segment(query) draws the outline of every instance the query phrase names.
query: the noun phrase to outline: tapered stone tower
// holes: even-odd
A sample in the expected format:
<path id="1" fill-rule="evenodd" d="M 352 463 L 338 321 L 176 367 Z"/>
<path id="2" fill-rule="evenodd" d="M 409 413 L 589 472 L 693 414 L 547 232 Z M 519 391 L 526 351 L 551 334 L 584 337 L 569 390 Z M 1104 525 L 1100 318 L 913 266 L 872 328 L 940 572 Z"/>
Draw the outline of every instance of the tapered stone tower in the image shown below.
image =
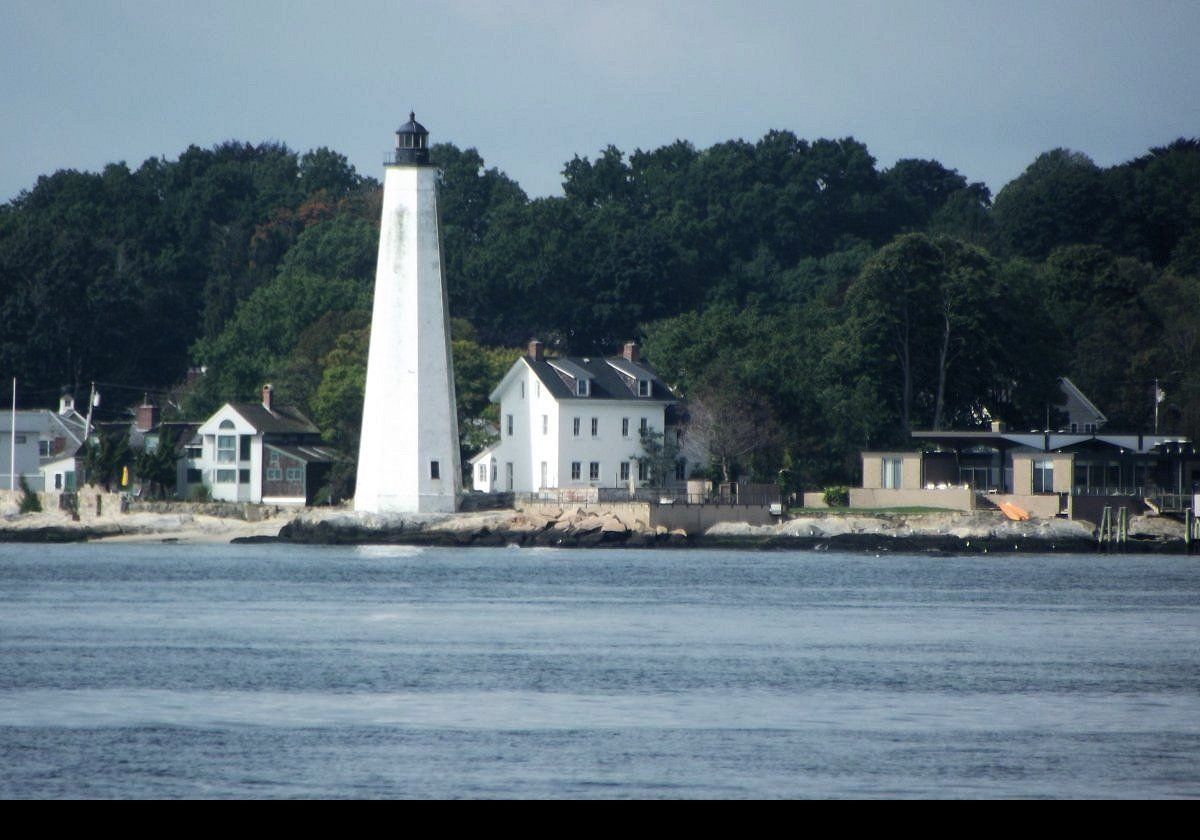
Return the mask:
<path id="1" fill-rule="evenodd" d="M 410 112 L 410 120 L 398 129 L 395 155 L 385 166 L 382 219 L 375 285 L 355 501 L 355 510 L 379 513 L 402 512 L 448 512 L 456 510 L 461 478 L 446 286 L 442 262 L 437 195 L 437 170 L 429 161 L 428 132 Z"/>

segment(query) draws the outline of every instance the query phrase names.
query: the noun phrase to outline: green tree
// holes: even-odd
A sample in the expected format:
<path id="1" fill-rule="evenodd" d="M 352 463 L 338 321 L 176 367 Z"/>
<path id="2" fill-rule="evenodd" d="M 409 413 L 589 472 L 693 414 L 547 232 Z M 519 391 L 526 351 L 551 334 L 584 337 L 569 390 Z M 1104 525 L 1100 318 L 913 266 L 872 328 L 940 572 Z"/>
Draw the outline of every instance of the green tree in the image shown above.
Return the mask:
<path id="1" fill-rule="evenodd" d="M 175 440 L 170 431 L 164 431 L 154 448 L 146 447 L 136 454 L 134 461 L 134 472 L 147 486 L 153 496 L 162 499 L 176 486 L 178 455 L 175 448 Z"/>
<path id="2" fill-rule="evenodd" d="M 1042 260 L 1054 249 L 1063 245 L 1095 243 L 1102 238 L 1107 221 L 1113 217 L 1115 200 L 1103 173 L 1086 155 L 1064 149 L 1056 149 L 1041 155 L 1016 179 L 1008 184 L 997 194 L 994 205 L 994 215 L 998 232 L 1005 245 L 1013 254 Z"/>
<path id="3" fill-rule="evenodd" d="M 646 427 L 639 431 L 639 451 L 630 456 L 636 459 L 647 478 L 646 482 L 649 487 L 660 489 L 672 487 L 679 455 L 679 445 L 673 434 L 668 434 Z"/>
<path id="4" fill-rule="evenodd" d="M 131 457 L 127 435 L 119 432 L 97 432 L 94 441 L 89 443 L 85 450 L 85 466 L 86 480 L 89 485 L 102 486 L 106 492 L 110 492 L 114 484 L 119 486 L 120 479 L 124 468 L 130 465 Z"/>

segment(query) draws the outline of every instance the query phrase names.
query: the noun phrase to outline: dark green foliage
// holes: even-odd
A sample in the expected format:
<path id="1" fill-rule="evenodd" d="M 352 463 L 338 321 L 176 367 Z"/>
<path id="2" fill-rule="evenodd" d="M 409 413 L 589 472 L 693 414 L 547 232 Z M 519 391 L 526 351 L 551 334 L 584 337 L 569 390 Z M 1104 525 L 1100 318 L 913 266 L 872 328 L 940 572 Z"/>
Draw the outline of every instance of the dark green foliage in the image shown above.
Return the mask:
<path id="1" fill-rule="evenodd" d="M 30 513 L 40 513 L 43 509 L 40 500 L 37 494 L 31 490 L 24 475 L 20 475 L 19 485 L 22 495 L 19 504 L 19 511 L 21 514 Z"/>
<path id="2" fill-rule="evenodd" d="M 86 480 L 88 484 L 102 486 L 109 493 L 114 485 L 119 485 L 123 469 L 130 465 L 131 455 L 126 434 L 114 432 L 98 432 L 95 441 L 88 444 L 85 450 L 85 466 Z"/>
<path id="3" fill-rule="evenodd" d="M 674 482 L 677 459 L 679 458 L 679 446 L 675 437 L 648 427 L 639 431 L 640 450 L 630 456 L 637 460 L 645 476 L 648 486 L 655 488 L 666 488 Z"/>
<path id="4" fill-rule="evenodd" d="M 847 487 L 843 486 L 826 487 L 823 493 L 823 499 L 826 505 L 830 507 L 847 507 L 849 504 L 849 491 Z"/>
<path id="5" fill-rule="evenodd" d="M 152 451 L 148 448 L 138 452 L 134 460 L 134 470 L 139 479 L 143 482 L 150 494 L 157 498 L 163 498 L 175 487 L 177 476 L 177 466 L 178 456 L 175 449 L 175 442 L 168 431 L 161 436 L 157 445 Z"/>
<path id="6" fill-rule="evenodd" d="M 464 459 L 488 443 L 491 388 L 530 336 L 572 354 L 612 353 L 621 341 L 640 337 L 665 379 L 708 406 L 752 408 L 772 430 L 766 441 L 717 465 L 716 474 L 739 473 L 811 487 L 854 480 L 860 448 L 906 444 L 911 427 L 975 427 L 991 417 L 1033 429 L 1055 415 L 1056 376 L 1068 375 L 1110 416 L 1110 427 L 1145 428 L 1152 422 L 1154 379 L 1169 393 L 1159 412 L 1162 429 L 1200 436 L 1200 144 L 1184 138 L 1117 167 L 1100 168 L 1082 154 L 1059 149 L 1044 153 L 992 200 L 987 188 L 934 160 L 904 159 L 881 172 L 865 145 L 851 138 L 810 140 L 773 130 L 756 141 L 730 140 L 701 150 L 684 141 L 627 154 L 610 144 L 593 159 L 577 155 L 563 167 L 563 196 L 533 199 L 474 150 L 435 144 L 431 156 L 441 169 L 440 207 L 451 308 Z M 153 389 L 177 384 L 192 363 L 209 369 L 186 402 L 186 415 L 198 418 L 228 399 L 255 399 L 264 381 L 315 419 L 329 440 L 353 457 L 357 442 L 380 209 L 379 183 L 356 172 L 343 155 L 323 147 L 300 155 L 281 145 L 228 143 L 130 167 L 118 162 L 95 174 L 64 170 L 44 177 L 0 212 L 0 369 L 19 376 L 27 393 L 54 394 L 58 387 L 96 380 Z M 95 480 L 111 484 L 129 458 L 104 441 L 90 453 Z M 331 471 L 331 496 L 350 491 L 352 463 Z"/>

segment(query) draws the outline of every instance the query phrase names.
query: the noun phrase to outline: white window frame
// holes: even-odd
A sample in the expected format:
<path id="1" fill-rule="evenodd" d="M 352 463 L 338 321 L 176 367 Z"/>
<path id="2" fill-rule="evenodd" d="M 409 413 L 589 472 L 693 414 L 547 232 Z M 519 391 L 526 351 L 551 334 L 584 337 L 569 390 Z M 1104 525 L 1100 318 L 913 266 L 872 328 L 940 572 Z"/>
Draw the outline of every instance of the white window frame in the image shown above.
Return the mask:
<path id="1" fill-rule="evenodd" d="M 903 485 L 903 459 L 898 457 L 883 457 L 881 467 L 881 486 L 885 489 L 902 489 Z"/>
<path id="2" fill-rule="evenodd" d="M 1031 464 L 1031 489 L 1034 494 L 1049 494 L 1054 492 L 1054 459 L 1032 459 Z M 1049 486 L 1045 486 L 1048 478 Z"/>

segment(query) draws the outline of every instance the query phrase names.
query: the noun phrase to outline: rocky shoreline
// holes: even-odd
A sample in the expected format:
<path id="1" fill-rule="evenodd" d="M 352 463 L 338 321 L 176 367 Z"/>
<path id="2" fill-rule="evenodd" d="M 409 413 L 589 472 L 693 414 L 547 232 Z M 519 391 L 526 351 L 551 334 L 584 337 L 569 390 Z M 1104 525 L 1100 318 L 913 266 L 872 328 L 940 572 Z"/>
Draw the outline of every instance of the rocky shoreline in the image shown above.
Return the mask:
<path id="1" fill-rule="evenodd" d="M 157 513 L 145 511 L 80 521 L 53 514 L 0 518 L 0 542 L 64 543 L 94 540 L 142 542 L 219 543 L 280 542 L 329 545 L 396 544 L 431 546 L 502 546 L 584 548 L 735 548 L 739 549 L 966 554 L 1009 553 L 1095 553 L 1101 550 L 1091 523 L 1055 519 L 1012 522 L 996 515 L 948 513 L 802 516 L 771 525 L 719 523 L 698 534 L 622 521 L 614 515 L 592 509 L 566 509 L 544 515 L 507 510 L 435 515 L 378 516 L 334 509 L 310 509 L 293 516 L 285 513 L 250 522 L 243 517 L 220 517 L 174 509 Z M 1162 517 L 1135 517 L 1130 524 L 1130 540 L 1123 545 L 1104 549 L 1126 553 L 1185 553 L 1182 524 Z"/>
<path id="2" fill-rule="evenodd" d="M 779 550 L 830 550 L 864 552 L 931 552 L 952 554 L 1023 553 L 1095 553 L 1100 549 L 1091 524 L 1057 519 L 1017 523 L 985 514 L 948 514 L 801 517 L 773 525 L 756 526 L 740 523 L 722 523 L 696 534 L 636 523 L 631 527 L 610 514 L 568 509 L 554 516 L 508 511 L 437 516 L 300 515 L 282 527 L 277 540 L 311 544 L 395 544 L 449 546 L 500 546 L 585 548 L 729 548 Z M 1130 553 L 1185 553 L 1182 526 L 1171 521 L 1142 518 L 1131 523 L 1129 542 L 1113 550 Z"/>

